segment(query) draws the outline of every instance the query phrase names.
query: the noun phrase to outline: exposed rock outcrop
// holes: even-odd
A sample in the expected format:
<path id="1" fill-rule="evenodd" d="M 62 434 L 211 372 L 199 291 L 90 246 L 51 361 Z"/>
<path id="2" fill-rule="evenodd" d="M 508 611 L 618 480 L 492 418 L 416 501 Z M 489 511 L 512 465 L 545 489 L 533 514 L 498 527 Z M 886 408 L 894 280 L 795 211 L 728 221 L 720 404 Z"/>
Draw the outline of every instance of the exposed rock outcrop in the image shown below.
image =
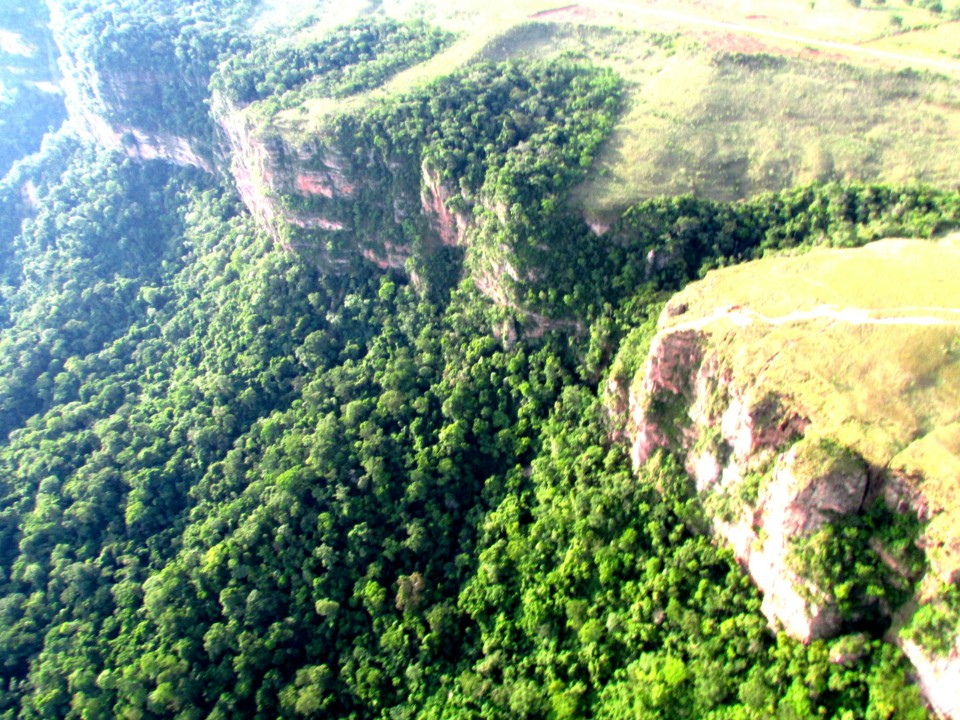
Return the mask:
<path id="1" fill-rule="evenodd" d="M 357 191 L 358 182 L 345 172 L 345 161 L 334 149 L 312 145 L 301 148 L 290 147 L 275 133 L 264 127 L 246 111 L 228 104 L 219 97 L 214 102 L 230 171 L 242 200 L 263 228 L 272 234 L 277 241 L 289 246 L 287 228 L 317 229 L 327 232 L 338 232 L 350 229 L 350 222 L 340 201 L 352 199 Z"/>
<path id="2" fill-rule="evenodd" d="M 804 642 L 833 635 L 840 629 L 841 619 L 829 588 L 820 588 L 798 574 L 791 566 L 791 540 L 814 532 L 834 517 L 859 511 L 867 488 L 867 476 L 864 466 L 840 462 L 810 468 L 810 455 L 821 461 L 825 450 L 813 441 L 801 440 L 778 457 L 771 479 L 761 488 L 755 506 L 745 505 L 739 518 L 732 523 L 715 518 L 715 529 L 733 548 L 736 556 L 743 562 L 760 589 L 764 592 L 763 612 L 774 624 L 779 623 L 788 634 Z"/>
<path id="3" fill-rule="evenodd" d="M 317 195 L 330 199 L 336 196 L 343 197 L 350 197 L 355 190 L 355 186 L 347 181 L 337 167 L 333 165 L 326 165 L 324 171 L 304 171 L 297 174 L 294 183 L 296 190 L 306 196 Z"/>
<path id="4" fill-rule="evenodd" d="M 939 657 L 931 654 L 914 642 L 900 639 L 897 643 L 915 668 L 919 687 L 922 693 L 932 708 L 939 716 L 952 719 L 960 718 L 960 641 L 956 642 L 953 648 L 947 655 Z"/>
<path id="5" fill-rule="evenodd" d="M 431 224 L 438 234 L 442 244 L 450 246 L 462 246 L 465 242 L 465 237 L 470 226 L 470 216 L 464 212 L 454 212 L 449 209 L 450 201 L 458 195 L 444 184 L 437 173 L 429 169 L 426 163 L 421 163 L 421 206 L 425 215 L 432 220 Z"/>
<path id="6" fill-rule="evenodd" d="M 271 152 L 266 143 L 255 136 L 253 123 L 242 113 L 223 110 L 220 124 L 224 137 L 225 143 L 235 151 L 230 155 L 230 170 L 240 197 L 261 226 L 271 231 L 275 238 L 279 238 L 277 214 L 274 203 L 267 192 L 273 179 Z"/>
<path id="7" fill-rule="evenodd" d="M 48 3 L 51 15 L 51 27 L 59 50 L 58 57 L 70 126 L 78 136 L 93 143 L 123 152 L 129 157 L 141 160 L 164 160 L 180 165 L 197 167 L 212 173 L 215 161 L 210 150 L 204 151 L 197 139 L 168 132 L 132 126 L 128 123 L 111 122 L 108 118 L 129 108 L 144 105 L 155 105 L 162 96 L 162 85 L 183 81 L 145 68 L 104 76 L 90 59 L 65 47 L 62 40 L 70 34 L 66 28 L 67 18 L 59 3 Z"/>
<path id="8" fill-rule="evenodd" d="M 628 442 L 634 466 L 639 469 L 658 449 L 669 450 L 682 458 L 718 540 L 729 546 L 763 594 L 762 610 L 772 625 L 805 642 L 834 636 L 861 610 L 839 601 L 833 591 L 843 581 L 814 568 L 819 556 L 803 554 L 804 543 L 825 527 L 879 502 L 895 513 L 909 513 L 928 520 L 935 511 L 932 501 L 917 489 L 923 484 L 893 467 L 868 466 L 862 455 L 819 433 L 815 411 L 810 417 L 791 397 L 788 386 L 779 391 L 763 377 L 771 361 L 753 362 L 750 373 L 743 372 L 742 362 L 760 335 L 741 336 L 735 323 L 723 324 L 731 309 L 714 316 L 709 308 L 699 308 L 704 320 L 688 317 L 685 295 L 668 303 L 641 368 L 633 355 L 623 361 L 628 377 L 622 372 L 608 383 L 605 400 L 614 420 L 614 436 Z M 960 641 L 939 656 L 891 630 L 888 639 L 901 647 L 914 666 L 919 687 L 931 705 L 942 717 L 960 718 Z M 913 572 L 897 553 L 888 551 L 878 537 L 872 537 L 868 547 L 898 578 L 914 580 Z M 924 547 L 931 565 L 930 584 L 935 585 L 953 580 L 938 571 L 929 547 Z M 917 609 L 913 602 L 901 611 L 896 627 L 905 624 Z M 833 662 L 853 662 L 841 652 Z M 883 613 L 895 610 L 878 604 Z"/>
<path id="9" fill-rule="evenodd" d="M 423 164 L 413 169 L 409 158 L 390 159 L 373 150 L 358 158 L 355 147 L 346 152 L 334 131 L 320 132 L 298 144 L 292 144 L 245 109 L 229 105 L 223 98 L 215 97 L 214 102 L 233 176 L 242 199 L 260 223 L 280 242 L 292 247 L 290 228 L 317 230 L 324 234 L 344 235 L 328 260 L 346 263 L 349 256 L 361 256 L 384 269 L 404 269 L 414 250 L 402 226 L 409 221 L 426 233 L 419 251 L 429 252 L 438 245 L 463 246 L 472 221 L 468 211 L 450 211 L 451 199 L 458 196 Z"/>
<path id="10" fill-rule="evenodd" d="M 82 109 L 75 111 L 74 106 L 68 105 L 70 109 L 70 126 L 77 135 L 86 140 L 101 146 L 122 152 L 132 159 L 145 161 L 159 160 L 173 163 L 177 165 L 197 167 L 208 172 L 214 172 L 214 159 L 206 155 L 197 148 L 195 143 L 189 138 L 162 132 L 149 132 L 130 126 L 109 124 L 102 116 L 94 114 Z"/>
<path id="11" fill-rule="evenodd" d="M 194 139 L 165 132 L 152 132 L 127 125 L 109 123 L 105 118 L 106 105 L 97 112 L 91 108 L 88 100 L 77 98 L 79 82 L 64 82 L 70 126 L 79 137 L 101 146 L 123 152 L 129 157 L 140 160 L 163 160 L 179 165 L 197 167 L 209 172 L 214 172 L 214 160 L 209 154 L 201 151 Z M 66 63 L 66 68 L 72 67 Z"/>
<path id="12" fill-rule="evenodd" d="M 763 611 L 773 625 L 780 625 L 791 635 L 806 642 L 837 632 L 841 620 L 828 588 L 819 588 L 802 578 L 789 566 L 790 539 L 814 532 L 834 516 L 859 511 L 868 484 L 865 466 L 831 460 L 816 442 L 800 439 L 808 421 L 783 407 L 776 398 L 754 396 L 752 389 L 735 386 L 732 374 L 715 353 L 710 353 L 701 331 L 691 329 L 660 333 L 653 340 L 639 386 L 625 398 L 629 413 L 626 431 L 635 467 L 641 466 L 657 448 L 680 451 L 706 507 L 713 508 L 713 529 L 730 547 L 764 594 Z M 755 498 L 743 498 L 746 479 L 749 474 L 764 474 Z"/>
<path id="13" fill-rule="evenodd" d="M 149 134 L 135 128 L 121 126 L 113 129 L 113 136 L 108 140 L 101 140 L 102 144 L 108 146 L 118 143 L 121 150 L 129 157 L 140 160 L 161 160 L 184 166 L 196 167 L 209 172 L 214 172 L 214 160 L 206 156 L 194 146 L 193 142 L 188 138 L 167 133 L 157 133 Z"/>

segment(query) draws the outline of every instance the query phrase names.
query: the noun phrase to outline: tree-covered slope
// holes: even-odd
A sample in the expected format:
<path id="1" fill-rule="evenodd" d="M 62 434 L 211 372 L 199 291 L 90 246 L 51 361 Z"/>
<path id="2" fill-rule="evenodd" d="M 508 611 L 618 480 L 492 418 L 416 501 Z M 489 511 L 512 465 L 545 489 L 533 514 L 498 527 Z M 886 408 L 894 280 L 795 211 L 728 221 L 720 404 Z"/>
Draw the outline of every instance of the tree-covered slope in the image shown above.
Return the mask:
<path id="1" fill-rule="evenodd" d="M 229 193 L 159 165 L 133 165 L 62 142 L 17 177 L 38 183 L 36 205 L 17 210 L 25 220 L 7 239 L 7 313 L 0 353 L 26 379 L 3 390 L 8 436 L 3 446 L 3 712 L 10 717 L 453 717 L 622 717 L 626 714 L 751 717 L 785 713 L 919 711 L 897 651 L 869 637 L 842 640 L 860 648 L 848 665 L 830 662 L 832 643 L 801 644 L 768 633 L 755 592 L 734 560 L 704 537 L 695 505 L 685 499 L 683 470 L 666 457 L 633 476 L 624 449 L 612 441 L 583 357 L 591 343 L 556 335 L 504 345 L 489 335 L 500 314 L 467 283 L 439 306 L 417 295 L 404 278 L 368 265 L 349 276 L 325 273 L 265 239 Z M 675 280 L 653 278 L 634 302 L 628 325 L 642 325 L 646 305 Z M 670 217 L 646 209 L 646 229 L 669 233 Z M 619 333 L 610 318 L 595 328 L 614 344 Z"/>

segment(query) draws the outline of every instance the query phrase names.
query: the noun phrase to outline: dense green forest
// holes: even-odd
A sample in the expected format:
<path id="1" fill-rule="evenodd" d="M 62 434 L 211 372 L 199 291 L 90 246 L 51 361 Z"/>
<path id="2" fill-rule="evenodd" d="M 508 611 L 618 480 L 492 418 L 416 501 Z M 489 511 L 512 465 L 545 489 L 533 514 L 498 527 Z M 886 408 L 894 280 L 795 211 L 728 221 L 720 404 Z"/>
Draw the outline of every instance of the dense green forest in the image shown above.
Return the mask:
<path id="1" fill-rule="evenodd" d="M 397 157 L 407 163 L 390 178 L 419 186 L 421 164 L 458 189 L 450 209 L 470 214 L 479 259 L 501 252 L 519 269 L 505 306 L 493 304 L 473 283 L 481 261 L 434 249 L 413 255 L 415 278 L 358 259 L 346 273 L 309 248 L 329 240 L 305 230 L 301 252 L 286 251 L 261 229 L 224 179 L 159 163 L 137 163 L 58 133 L 0 182 L 0 718 L 715 718 L 926 718 L 900 651 L 880 640 L 887 621 L 877 606 L 849 615 L 844 636 L 805 645 L 769 631 L 757 592 L 730 552 L 714 545 L 680 460 L 661 453 L 635 474 L 599 395 L 616 349 L 633 347 L 638 364 L 669 294 L 712 268 L 788 248 L 860 244 L 897 233 L 929 237 L 960 224 L 960 194 L 916 186 L 812 185 L 727 205 L 687 196 L 651 200 L 629 208 L 601 239 L 567 208 L 566 196 L 590 164 L 621 106 L 614 74 L 567 58 L 554 63 L 480 64 L 333 128 L 355 170 L 381 174 Z M 209 44 L 211 17 L 240 23 L 249 4 L 200 2 L 171 19 L 187 30 L 173 36 L 162 26 L 169 2 L 142 3 L 158 11 L 149 22 L 127 6 L 63 0 L 78 53 L 97 51 L 96 63 L 122 70 L 165 57 L 197 82 L 163 81 L 183 92 L 159 106 L 133 103 L 121 121 L 213 138 L 204 95 L 207 80 L 237 103 L 309 88 L 308 73 L 333 94 L 367 87 L 362 63 L 376 79 L 437 51 L 449 38 L 422 25 L 352 26 L 301 53 L 283 45 L 213 69 L 236 35 Z M 850 598 L 906 591 L 872 574 L 879 565 L 869 535 L 892 524 L 877 514 L 842 532 L 843 542 L 803 557 L 819 572 L 849 574 Z M 419 219 L 392 217 L 373 183 L 357 195 L 350 238 L 397 235 L 412 245 L 429 243 Z M 526 335 L 531 312 L 554 322 Z M 917 632 L 937 636 L 933 611 Z M 411 53 L 397 52 L 396 37 L 415 42 Z M 160 40 L 129 56 L 155 30 Z"/>
<path id="2" fill-rule="evenodd" d="M 280 96 L 309 84 L 307 97 L 341 97 L 380 85 L 391 73 L 430 58 L 451 40 L 450 34 L 428 26 L 422 21 L 403 24 L 393 20 L 372 20 L 362 19 L 351 25 L 342 27 L 316 41 L 276 44 L 260 43 L 247 54 L 229 56 L 211 80 L 211 91 L 222 93 L 232 103 L 247 104 L 274 96 Z M 291 105 L 302 100 L 301 96 L 286 95 L 286 104 Z"/>
<path id="3" fill-rule="evenodd" d="M 904 664 L 896 650 L 864 635 L 805 646 L 767 631 L 756 593 L 730 556 L 709 542 L 680 466 L 664 456 L 634 477 L 623 448 L 611 442 L 593 378 L 582 379 L 592 339 L 555 335 L 505 346 L 490 335 L 491 307 L 466 281 L 440 306 L 416 294 L 403 278 L 369 267 L 353 276 L 330 274 L 270 244 L 227 192 L 196 175 L 154 164 L 135 165 L 61 139 L 6 184 L 4 218 L 23 218 L 5 229 L 3 359 L 3 557 L 2 650 L 5 717 L 548 717 L 754 717 L 781 716 L 923 717 L 915 690 L 904 685 Z M 630 324 L 639 327 L 659 306 L 656 279 L 634 301 Z M 829 650 L 839 642 L 860 644 L 859 659 L 848 665 L 829 663 Z M 39 205 L 25 208 L 14 186 L 28 176 L 38 184 Z M 773 216 L 792 203 L 788 195 L 767 201 Z M 846 198 L 862 198 L 868 189 L 846 188 Z"/>

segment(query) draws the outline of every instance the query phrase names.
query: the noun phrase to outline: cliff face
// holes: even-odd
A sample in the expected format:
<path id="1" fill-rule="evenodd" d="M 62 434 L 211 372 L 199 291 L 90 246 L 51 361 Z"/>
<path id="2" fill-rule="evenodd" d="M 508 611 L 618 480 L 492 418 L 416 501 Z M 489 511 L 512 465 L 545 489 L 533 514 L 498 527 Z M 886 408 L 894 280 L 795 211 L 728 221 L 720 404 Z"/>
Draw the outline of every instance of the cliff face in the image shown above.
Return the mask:
<path id="1" fill-rule="evenodd" d="M 729 545 L 765 596 L 762 609 L 771 624 L 806 642 L 837 632 L 841 620 L 828 588 L 821 588 L 800 577 L 789 563 L 790 540 L 816 531 L 834 516 L 859 511 L 866 491 L 867 477 L 863 466 L 853 471 L 808 461 L 819 452 L 815 444 L 800 438 L 809 421 L 782 407 L 775 397 L 759 396 L 750 388 L 738 387 L 716 353 L 705 352 L 704 338 L 696 329 L 660 334 L 654 339 L 639 388 L 627 394 L 627 434 L 635 467 L 642 465 L 657 448 L 680 451 L 706 507 L 712 511 L 714 533 Z M 750 492 L 745 487 L 751 474 L 764 476 L 759 487 Z"/>
<path id="2" fill-rule="evenodd" d="M 816 575 L 801 550 L 815 535 L 881 502 L 892 512 L 945 521 L 942 502 L 926 496 L 922 479 L 906 476 L 890 459 L 903 453 L 897 443 L 885 447 L 887 462 L 879 465 L 866 456 L 874 445 L 842 429 L 857 420 L 857 409 L 840 397 L 839 410 L 807 397 L 783 381 L 787 378 L 809 383 L 809 377 L 792 370 L 782 376 L 780 363 L 798 364 L 798 357 L 789 354 L 806 334 L 822 338 L 824 331 L 813 317 L 826 310 L 796 312 L 775 320 L 738 305 L 693 308 L 699 296 L 684 291 L 666 306 L 642 367 L 633 378 L 614 377 L 606 388 L 608 404 L 637 469 L 660 449 L 678 454 L 690 475 L 717 540 L 729 546 L 764 596 L 762 608 L 771 625 L 804 642 L 836 636 L 853 614 L 836 594 L 847 578 Z M 960 632 L 954 629 L 952 651 L 940 655 L 892 631 L 891 638 L 914 664 L 919 685 L 931 705 L 944 717 L 960 718 L 956 689 L 960 676 Z M 952 542 L 935 521 L 918 543 L 926 552 L 930 571 L 922 585 L 928 602 L 931 587 L 949 579 L 948 554 L 941 550 Z M 904 588 L 916 579 L 895 552 L 890 552 L 875 535 L 863 549 L 874 553 Z M 909 624 L 918 603 L 907 604 L 894 627 Z M 892 329 L 877 328 L 886 333 L 893 355 L 901 341 Z M 881 602 L 872 610 L 890 618 L 896 608 Z M 808 359 L 824 375 L 827 356 Z M 873 372 L 885 373 L 882 358 L 872 357 Z M 717 292 L 708 275 L 703 295 Z M 849 368 L 864 383 L 868 377 L 859 367 Z M 841 444 L 841 437 L 857 437 L 860 443 Z M 865 330 L 857 329 L 854 334 L 870 342 Z M 804 278 L 816 281 L 807 265 Z M 835 326 L 831 333 L 852 332 Z M 789 324 L 789 338 L 781 328 Z M 878 323 L 896 325 L 888 318 Z"/>
<path id="3" fill-rule="evenodd" d="M 471 218 L 467 213 L 450 211 L 448 204 L 457 195 L 449 187 L 445 186 L 436 172 L 430 170 L 426 164 L 421 163 L 421 187 L 420 200 L 422 212 L 431 220 L 431 225 L 435 230 L 442 244 L 449 246 L 463 246 L 466 242 L 466 236 L 471 224 Z M 403 217 L 395 217 L 399 222 Z"/>
<path id="4" fill-rule="evenodd" d="M 231 160 L 232 174 L 246 204 L 275 236 L 281 237 L 284 224 L 304 228 L 314 228 L 332 232 L 350 230 L 352 224 L 347 212 L 350 202 L 355 199 L 361 179 L 348 176 L 345 159 L 336 148 L 315 143 L 311 147 L 300 148 L 288 146 L 280 138 L 250 124 L 237 125 L 238 119 L 227 114 L 221 121 L 230 141 L 227 152 Z"/>
<path id="5" fill-rule="evenodd" d="M 354 147 L 344 148 L 333 133 L 322 132 L 297 143 L 286 139 L 247 109 L 235 106 L 218 96 L 211 98 L 210 140 L 116 122 L 116 113 L 142 100 L 145 94 L 159 99 L 165 80 L 147 72 L 104 75 L 83 58 L 65 51 L 61 55 L 72 125 L 79 136 L 140 160 L 162 160 L 224 174 L 233 181 L 244 203 L 264 229 L 288 249 L 310 247 L 332 265 L 347 265 L 352 257 L 361 256 L 383 268 L 404 269 L 413 251 L 409 235 L 400 228 L 410 222 L 427 238 L 421 248 L 464 245 L 473 220 L 470 211 L 450 211 L 448 202 L 458 194 L 425 165 L 408 158 L 383 158 L 371 147 L 359 168 Z"/>
<path id="6" fill-rule="evenodd" d="M 404 270 L 420 288 L 442 299 L 465 271 L 484 295 L 521 315 L 534 334 L 555 327 L 576 327 L 571 319 L 556 325 L 543 315 L 566 316 L 575 299 L 576 278 L 543 270 L 556 249 L 548 228 L 574 223 L 576 229 L 556 234 L 560 244 L 576 245 L 569 237 L 587 228 L 566 204 L 570 189 L 582 177 L 619 108 L 619 81 L 608 71 L 579 64 L 543 62 L 501 67 L 459 59 L 449 68 L 429 58 L 443 47 L 440 30 L 426 32 L 419 49 L 393 47 L 411 28 L 385 22 L 375 46 L 353 45 L 362 34 L 356 28 L 340 28 L 317 42 L 315 29 L 289 44 L 290 38 L 258 37 L 241 21 L 222 28 L 175 7 L 169 17 L 143 17 L 132 11 L 117 19 L 108 9 L 89 16 L 96 37 L 71 33 L 64 15 L 76 11 L 68 3 L 57 24 L 76 130 L 84 137 L 136 157 L 194 165 L 231 179 L 259 224 L 280 244 L 333 267 L 346 267 L 362 258 L 384 269 Z"/>
<path id="7" fill-rule="evenodd" d="M 384 158 L 370 147 L 359 168 L 355 148 L 345 148 L 333 132 L 317 135 L 300 144 L 290 143 L 239 108 L 231 108 L 218 113 L 231 173 L 243 201 L 266 230 L 288 248 L 325 245 L 327 260 L 335 264 L 348 262 L 351 256 L 360 255 L 382 268 L 403 269 L 415 251 L 410 233 L 403 226 L 413 226 L 424 239 L 418 249 L 428 253 L 437 246 L 463 246 L 471 224 L 470 214 L 450 211 L 448 203 L 455 193 L 423 164 L 418 165 L 410 158 Z"/>
<path id="8" fill-rule="evenodd" d="M 163 100 L 166 87 L 188 80 L 145 68 L 104 74 L 86 52 L 78 52 L 68 46 L 67 39 L 70 35 L 69 20 L 58 2 L 50 2 L 51 29 L 58 48 L 58 60 L 70 123 L 75 133 L 85 139 L 102 146 L 120 151 L 132 158 L 143 160 L 162 160 L 213 171 L 215 160 L 212 150 L 197 138 L 186 134 L 179 134 L 156 127 L 140 126 L 116 119 L 132 108 L 153 107 Z M 207 91 L 203 86 L 198 92 Z"/>
<path id="9" fill-rule="evenodd" d="M 226 146 L 238 149 L 231 157 L 229 167 L 239 194 L 244 203 L 260 224 L 267 227 L 276 227 L 277 220 L 274 206 L 267 194 L 272 178 L 270 153 L 266 144 L 253 135 L 253 126 L 241 113 L 225 113 L 220 124 Z"/>
<path id="10" fill-rule="evenodd" d="M 228 159 L 228 170 L 243 201 L 260 225 L 288 248 L 294 244 L 286 231 L 288 227 L 315 228 L 330 232 L 339 232 L 347 228 L 344 218 L 338 217 L 332 209 L 322 212 L 295 211 L 287 208 L 280 202 L 280 194 L 285 192 L 296 197 L 328 199 L 349 198 L 355 189 L 353 184 L 345 180 L 335 157 L 325 161 L 320 170 L 298 171 L 293 160 L 298 155 L 277 137 L 266 135 L 261 127 L 242 111 L 234 108 L 227 108 L 219 113 L 219 126 L 222 132 L 223 152 Z"/>
<path id="11" fill-rule="evenodd" d="M 161 131 L 150 131 L 130 125 L 109 123 L 105 118 L 106 112 L 94 112 L 86 102 L 70 101 L 69 95 L 77 91 L 67 91 L 68 99 L 67 105 L 70 123 L 75 133 L 82 138 L 101 146 L 120 151 L 131 158 L 141 160 L 161 160 L 184 166 L 193 166 L 209 172 L 214 172 L 215 160 L 209 152 L 203 152 L 194 138 Z"/>

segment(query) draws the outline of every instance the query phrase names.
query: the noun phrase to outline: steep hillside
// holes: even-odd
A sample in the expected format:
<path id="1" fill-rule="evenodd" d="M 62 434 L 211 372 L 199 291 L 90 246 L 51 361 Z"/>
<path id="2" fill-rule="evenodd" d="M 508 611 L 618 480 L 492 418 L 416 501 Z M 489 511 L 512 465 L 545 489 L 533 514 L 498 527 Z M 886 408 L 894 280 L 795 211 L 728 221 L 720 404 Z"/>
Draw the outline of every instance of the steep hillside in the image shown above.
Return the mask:
<path id="1" fill-rule="evenodd" d="M 53 49 L 53 39 L 49 30 L 46 5 L 23 0 L 8 0 L 0 10 L 0 176 L 5 175 L 15 160 L 38 149 L 43 135 L 61 126 L 65 116 L 63 97 L 57 85 L 59 79 Z"/>
<path id="2" fill-rule="evenodd" d="M 960 227 L 957 72 L 951 54 L 863 48 L 899 36 L 947 30 L 960 0 L 666 2 L 505 0 L 338 2 L 334 0 L 49 0 L 72 122 L 0 182 L 0 718 L 328 718 L 398 720 L 561 718 L 927 718 L 923 699 L 955 717 L 960 597 L 955 464 L 960 450 L 958 240 L 932 240 Z"/>
<path id="3" fill-rule="evenodd" d="M 915 661 L 932 702 L 953 717 L 958 711 L 953 685 L 960 672 L 956 607 L 949 587 L 960 570 L 960 504 L 957 500 L 960 467 L 960 285 L 960 236 L 936 242 L 886 240 L 853 250 L 816 250 L 798 255 L 770 258 L 712 272 L 673 297 L 665 308 L 642 370 L 633 377 L 614 377 L 607 392 L 624 415 L 635 468 L 641 468 L 659 447 L 681 454 L 717 535 L 729 544 L 764 593 L 764 612 L 772 622 L 805 641 L 835 634 L 845 626 L 881 622 L 906 601 L 915 582 L 920 603 L 940 610 L 935 642 L 923 647 L 923 628 L 901 629 L 901 642 Z M 949 661 L 932 670 L 926 658 L 935 654 Z M 927 569 L 922 577 L 916 549 L 922 547 Z M 919 521 L 923 529 L 912 541 L 910 527 Z M 929 626 L 921 613 L 915 624 Z"/>
<path id="4" fill-rule="evenodd" d="M 233 147 L 232 170 L 246 203 L 284 245 L 344 264 L 360 255 L 384 267 L 403 268 L 409 258 L 418 281 L 435 286 L 440 272 L 458 276 L 458 265 L 437 258 L 440 248 L 460 248 L 479 288 L 503 305 L 522 306 L 526 292 L 555 264 L 558 247 L 537 240 L 555 232 L 570 186 L 584 175 L 619 106 L 619 83 L 614 74 L 586 64 L 560 60 L 551 62 L 477 64 L 409 94 L 389 100 L 352 96 L 347 111 L 330 112 L 322 124 L 315 116 L 303 115 L 309 131 L 256 104 L 238 112 L 228 110 L 224 123 Z M 311 85 L 292 99 L 284 94 L 281 105 L 299 109 Z M 585 224 L 572 218 L 568 235 L 588 235 Z"/>

